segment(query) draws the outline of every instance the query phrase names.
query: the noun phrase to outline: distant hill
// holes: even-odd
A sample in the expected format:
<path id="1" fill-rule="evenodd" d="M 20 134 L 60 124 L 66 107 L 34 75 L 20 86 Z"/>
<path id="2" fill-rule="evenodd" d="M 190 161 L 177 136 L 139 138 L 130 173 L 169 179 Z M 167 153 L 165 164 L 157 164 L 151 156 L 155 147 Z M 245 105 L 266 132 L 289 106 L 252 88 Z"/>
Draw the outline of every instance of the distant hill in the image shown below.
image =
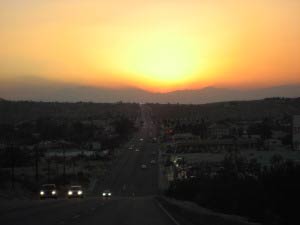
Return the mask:
<path id="1" fill-rule="evenodd" d="M 162 102 L 177 103 L 196 104 L 218 102 L 229 101 L 248 100 L 252 100 L 268 98 L 275 97 L 285 97 L 292 98 L 300 96 L 300 85 L 288 85 L 284 86 L 279 86 L 268 88 L 264 88 L 248 90 L 238 90 L 221 88 L 209 87 L 197 90 L 192 90 L 176 91 L 164 94 L 160 98 Z"/>
<path id="2" fill-rule="evenodd" d="M 278 86 L 267 88 L 262 88 L 247 90 L 240 90 L 212 87 L 208 87 L 196 90 L 182 90 L 165 93 L 153 93 L 141 89 L 133 88 L 112 89 L 87 86 L 78 86 L 71 84 L 67 84 L 36 78 L 31 77 L 13 82 L 6 82 L 0 90 L 0 96 L 10 100 L 22 100 L 45 101 L 72 102 L 84 101 L 99 102 L 116 102 L 120 101 L 127 102 L 141 102 L 164 103 L 202 104 L 207 103 L 240 100 L 251 100 L 268 98 L 273 97 L 290 97 L 288 98 L 300 97 L 300 85 L 292 85 Z"/>
<path id="3" fill-rule="evenodd" d="M 215 121 L 227 119 L 240 120 L 259 120 L 266 117 L 281 118 L 290 118 L 291 115 L 300 115 L 300 98 L 267 98 L 262 100 L 240 101 L 231 101 L 223 102 L 192 105 L 168 104 L 151 104 L 153 114 L 162 119 L 171 119 L 186 118 L 191 117 L 195 119 L 206 118 L 211 121 Z"/>
<path id="4" fill-rule="evenodd" d="M 192 105 L 193 104 L 150 104 L 152 111 L 154 117 L 162 119 L 174 119 L 187 118 L 198 119 L 205 118 L 211 121 L 228 120 L 260 120 L 266 117 L 291 119 L 291 115 L 300 115 L 300 98 L 268 98 L 262 100 L 240 101 L 233 101 Z M 139 109 L 139 105 L 122 103 L 113 104 L 101 103 L 68 103 L 21 101 L 0 101 L 0 123 L 13 123 L 23 121 L 35 120 L 41 117 L 46 118 L 56 118 L 82 120 L 82 118 L 101 118 L 122 113 L 123 115 L 134 116 Z"/>

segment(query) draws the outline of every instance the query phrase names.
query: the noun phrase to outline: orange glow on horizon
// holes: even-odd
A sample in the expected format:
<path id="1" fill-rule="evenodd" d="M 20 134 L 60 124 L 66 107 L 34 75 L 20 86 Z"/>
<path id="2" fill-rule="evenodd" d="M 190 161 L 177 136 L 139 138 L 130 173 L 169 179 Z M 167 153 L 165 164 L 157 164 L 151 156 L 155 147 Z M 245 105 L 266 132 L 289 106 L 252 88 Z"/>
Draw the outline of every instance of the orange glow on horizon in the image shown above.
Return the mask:
<path id="1" fill-rule="evenodd" d="M 0 79 L 16 79 L 23 75 L 35 75 L 48 79 L 84 85 L 111 87 L 135 87 L 156 92 L 164 92 L 181 89 L 195 89 L 208 86 L 247 88 L 285 84 L 300 83 L 300 0 L 246 0 L 242 1 L 230 0 L 203 1 L 193 0 L 181 1 L 177 0 L 153 1 L 123 0 L 99 1 L 89 0 L 83 1 L 75 0 L 53 1 L 49 0 L 31 1 L 13 0 L 0 3 Z"/>

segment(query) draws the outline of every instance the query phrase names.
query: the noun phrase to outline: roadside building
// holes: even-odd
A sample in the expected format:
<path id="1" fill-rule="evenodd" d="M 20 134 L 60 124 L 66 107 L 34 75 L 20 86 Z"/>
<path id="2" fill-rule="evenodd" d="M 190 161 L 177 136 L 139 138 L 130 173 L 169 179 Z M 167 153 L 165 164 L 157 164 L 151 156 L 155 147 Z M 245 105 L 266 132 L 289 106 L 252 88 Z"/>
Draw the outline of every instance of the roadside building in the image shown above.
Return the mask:
<path id="1" fill-rule="evenodd" d="M 87 143 L 87 145 L 89 150 L 96 150 L 100 151 L 102 146 L 101 147 L 101 143 L 99 142 L 94 142 L 96 141 Z"/>
<path id="2" fill-rule="evenodd" d="M 280 130 L 276 130 L 275 132 L 273 129 L 272 134 L 272 138 L 275 139 L 281 139 L 285 138 L 288 134 L 289 133 Z"/>
<path id="3" fill-rule="evenodd" d="M 235 136 L 239 136 L 239 131 L 240 133 L 243 129 L 244 128 L 230 122 L 217 122 L 219 123 L 214 123 L 209 126 L 208 129 L 208 133 L 210 138 L 215 139 L 219 139 L 231 137 Z"/>
<path id="4" fill-rule="evenodd" d="M 64 157 L 68 158 L 82 156 L 94 156 L 96 155 L 95 151 L 86 150 L 76 149 L 68 149 L 68 150 L 64 152 L 63 150 L 59 149 L 52 149 L 45 152 L 45 156 L 46 158 L 53 157 Z"/>
<path id="5" fill-rule="evenodd" d="M 172 136 L 173 142 L 178 143 L 189 141 L 197 140 L 198 138 L 198 137 L 190 133 L 177 133 L 179 134 L 175 134 Z"/>
<path id="6" fill-rule="evenodd" d="M 229 139 L 209 139 L 205 140 L 189 141 L 177 143 L 176 142 L 173 148 L 174 148 L 174 152 L 179 153 L 190 153 L 211 152 L 218 152 L 236 149 L 242 150 L 251 149 L 255 149 L 255 150 L 259 149 L 260 145 L 260 143 L 258 139 L 247 138 L 243 138 L 233 139 L 227 138 Z"/>
<path id="7" fill-rule="evenodd" d="M 277 150 L 281 148 L 282 146 L 282 141 L 278 139 L 267 139 L 264 141 L 264 145 L 265 149 L 270 150 Z"/>
<path id="8" fill-rule="evenodd" d="M 209 135 L 211 138 L 215 138 L 218 139 L 223 137 L 231 135 L 230 134 L 230 126 L 229 128 L 228 124 L 222 123 L 215 123 L 211 125 L 208 128 Z"/>
<path id="9" fill-rule="evenodd" d="M 7 149 L 7 145 L 2 143 L 0 143 L 0 151 L 5 151 Z"/>

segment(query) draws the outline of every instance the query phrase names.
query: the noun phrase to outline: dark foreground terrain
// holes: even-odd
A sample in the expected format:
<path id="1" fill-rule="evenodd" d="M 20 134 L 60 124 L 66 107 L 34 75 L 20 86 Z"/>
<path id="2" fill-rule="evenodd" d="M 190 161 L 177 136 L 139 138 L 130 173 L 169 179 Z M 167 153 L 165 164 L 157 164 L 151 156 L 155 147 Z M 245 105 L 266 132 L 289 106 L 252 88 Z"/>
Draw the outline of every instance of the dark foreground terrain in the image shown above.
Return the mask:
<path id="1" fill-rule="evenodd" d="M 150 117 L 146 111 L 142 109 L 142 118 L 144 122 L 143 126 L 133 139 L 124 147 L 124 151 L 117 161 L 114 168 L 104 180 L 99 180 L 96 184 L 93 192 L 83 199 L 75 199 L 69 200 L 65 199 L 53 200 L 33 200 L 12 202 L 6 204 L 2 203 L 0 211 L 0 224 L 13 225 L 39 225 L 78 224 L 129 225 L 153 224 L 158 225 L 162 225 L 175 224 L 161 208 L 160 204 L 156 201 L 154 197 L 158 192 L 158 170 L 157 165 L 150 165 L 150 159 L 157 158 L 158 144 L 148 141 L 154 130 Z M 109 189 L 113 192 L 113 197 L 109 199 L 103 199 L 101 194 L 104 189 Z M 147 169 L 141 169 L 141 164 L 147 164 Z M 132 145 L 136 146 L 132 149 L 127 148 Z M 140 151 L 134 151 L 137 147 Z"/>

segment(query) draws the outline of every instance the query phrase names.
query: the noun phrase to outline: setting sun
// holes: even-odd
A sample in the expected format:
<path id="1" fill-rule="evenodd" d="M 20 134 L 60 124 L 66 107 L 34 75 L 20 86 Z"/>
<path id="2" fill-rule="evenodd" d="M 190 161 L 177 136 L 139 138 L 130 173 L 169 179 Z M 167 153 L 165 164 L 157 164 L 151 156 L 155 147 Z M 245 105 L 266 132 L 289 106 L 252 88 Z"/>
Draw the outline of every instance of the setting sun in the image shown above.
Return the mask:
<path id="1" fill-rule="evenodd" d="M 149 37 L 145 40 L 141 40 L 137 43 L 132 43 L 136 46 L 129 46 L 132 50 L 127 51 L 129 55 L 125 54 L 126 59 L 124 61 L 124 68 L 127 68 L 127 72 L 140 76 L 157 83 L 161 83 L 163 85 L 173 85 L 190 80 L 195 74 L 199 72 L 200 58 L 197 57 L 196 46 L 187 40 L 178 38 L 178 36 L 169 37 L 158 32 L 158 35 L 153 37 Z"/>

